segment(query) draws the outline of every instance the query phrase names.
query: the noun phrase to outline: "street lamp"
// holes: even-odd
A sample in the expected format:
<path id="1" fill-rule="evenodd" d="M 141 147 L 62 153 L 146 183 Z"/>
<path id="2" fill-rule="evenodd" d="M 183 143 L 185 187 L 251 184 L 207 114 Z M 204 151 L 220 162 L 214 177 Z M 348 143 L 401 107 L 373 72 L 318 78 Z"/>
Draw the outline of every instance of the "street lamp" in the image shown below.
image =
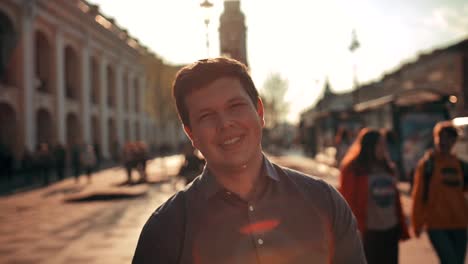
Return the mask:
<path id="1" fill-rule="evenodd" d="M 353 95 L 354 103 L 357 103 L 358 101 L 358 88 L 357 71 L 357 67 L 356 56 L 355 52 L 360 46 L 360 44 L 357 38 L 357 35 L 355 30 L 353 28 L 352 34 L 352 38 L 351 43 L 349 47 L 350 52 L 353 54 L 353 88 L 354 92 Z"/>
<path id="2" fill-rule="evenodd" d="M 209 26 L 211 14 L 211 9 L 213 6 L 213 4 L 208 0 L 204 0 L 204 2 L 200 3 L 200 7 L 201 7 L 204 13 L 204 21 L 206 28 L 206 43 L 207 53 L 207 57 L 209 57 Z"/>

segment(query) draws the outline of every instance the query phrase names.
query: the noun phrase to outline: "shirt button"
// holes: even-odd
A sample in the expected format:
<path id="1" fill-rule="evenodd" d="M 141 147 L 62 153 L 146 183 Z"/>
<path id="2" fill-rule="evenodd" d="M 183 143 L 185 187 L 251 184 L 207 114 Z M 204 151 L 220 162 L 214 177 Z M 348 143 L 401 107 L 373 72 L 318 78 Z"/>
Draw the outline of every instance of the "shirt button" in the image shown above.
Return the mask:
<path id="1" fill-rule="evenodd" d="M 261 245 L 265 242 L 261 239 L 258 239 L 257 241 L 259 245 Z"/>
<path id="2" fill-rule="evenodd" d="M 253 212 L 254 210 L 254 208 L 251 204 L 249 207 L 249 211 Z"/>

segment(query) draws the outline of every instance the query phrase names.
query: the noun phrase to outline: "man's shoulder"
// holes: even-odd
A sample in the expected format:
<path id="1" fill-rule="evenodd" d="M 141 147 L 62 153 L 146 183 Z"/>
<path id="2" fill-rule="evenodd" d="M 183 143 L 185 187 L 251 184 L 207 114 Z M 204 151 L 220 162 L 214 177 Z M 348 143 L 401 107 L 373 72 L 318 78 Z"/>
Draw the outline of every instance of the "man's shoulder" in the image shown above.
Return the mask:
<path id="1" fill-rule="evenodd" d="M 179 191 L 173 195 L 158 207 L 156 209 L 152 214 L 148 220 L 146 226 L 156 224 L 161 225 L 170 224 L 172 219 L 177 219 L 182 216 L 184 212 L 185 202 L 185 190 L 181 190 L 183 191 Z"/>
<path id="2" fill-rule="evenodd" d="M 316 176 L 310 175 L 290 168 L 281 166 L 275 164 L 275 166 L 285 174 L 289 180 L 290 180 L 300 189 L 307 194 L 312 195 L 317 195 L 330 194 L 330 190 L 334 188 L 322 179 Z"/>
<path id="3" fill-rule="evenodd" d="M 133 263 L 149 263 L 154 260 L 163 263 L 175 263 L 179 256 L 184 237 L 186 216 L 185 208 L 186 194 L 186 190 L 182 190 L 172 196 L 156 209 L 148 219 L 141 232 L 133 260 Z M 166 239 L 170 237 L 173 239 Z"/>
<path id="4" fill-rule="evenodd" d="M 180 219 L 184 216 L 186 209 L 187 199 L 194 199 L 193 195 L 197 192 L 199 183 L 199 178 L 197 178 L 189 184 L 182 190 L 180 190 L 174 194 L 158 207 L 153 213 L 148 221 L 148 222 L 152 222 L 169 221 L 170 224 L 174 218 Z"/>

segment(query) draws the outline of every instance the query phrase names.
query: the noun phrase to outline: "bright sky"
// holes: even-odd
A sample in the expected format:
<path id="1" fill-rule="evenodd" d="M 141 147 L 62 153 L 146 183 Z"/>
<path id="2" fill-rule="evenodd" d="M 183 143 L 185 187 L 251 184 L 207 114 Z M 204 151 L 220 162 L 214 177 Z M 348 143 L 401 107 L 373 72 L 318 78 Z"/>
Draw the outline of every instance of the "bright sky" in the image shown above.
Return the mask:
<path id="1" fill-rule="evenodd" d="M 285 98 L 290 104 L 289 122 L 297 122 L 300 112 L 314 104 L 322 93 L 324 80 L 328 76 L 333 92 L 348 92 L 352 86 L 354 60 L 357 66 L 357 78 L 360 83 L 379 79 L 384 73 L 394 70 L 403 62 L 415 59 L 418 53 L 449 45 L 468 37 L 468 0 L 352 0 L 329 0 L 325 1 L 307 0 L 241 0 L 241 8 L 246 17 L 248 60 L 254 81 L 260 91 L 269 73 L 278 73 L 289 82 L 289 89 Z M 115 18 L 118 24 L 169 63 L 184 64 L 206 57 L 204 15 L 199 5 L 202 0 L 87 0 L 91 3 L 98 4 L 104 14 Z M 223 0 L 210 0 L 213 4 L 209 28 L 210 44 L 210 56 L 219 56 L 219 17 L 223 9 Z M 354 28 L 361 45 L 353 57 L 348 48 L 351 41 L 351 33 Z"/>

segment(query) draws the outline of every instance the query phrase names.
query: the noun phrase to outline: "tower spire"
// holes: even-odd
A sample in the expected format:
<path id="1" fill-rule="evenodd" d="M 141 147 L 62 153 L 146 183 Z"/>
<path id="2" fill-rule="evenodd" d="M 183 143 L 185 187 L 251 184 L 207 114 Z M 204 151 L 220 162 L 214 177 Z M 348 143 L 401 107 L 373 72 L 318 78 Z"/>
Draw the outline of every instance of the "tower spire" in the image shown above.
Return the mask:
<path id="1" fill-rule="evenodd" d="M 248 65 L 247 59 L 246 38 L 246 34 L 245 17 L 240 8 L 240 0 L 224 0 L 224 10 L 220 18 L 219 36 L 220 38 L 220 51 L 221 55 L 230 57 L 235 59 L 247 65 Z"/>

